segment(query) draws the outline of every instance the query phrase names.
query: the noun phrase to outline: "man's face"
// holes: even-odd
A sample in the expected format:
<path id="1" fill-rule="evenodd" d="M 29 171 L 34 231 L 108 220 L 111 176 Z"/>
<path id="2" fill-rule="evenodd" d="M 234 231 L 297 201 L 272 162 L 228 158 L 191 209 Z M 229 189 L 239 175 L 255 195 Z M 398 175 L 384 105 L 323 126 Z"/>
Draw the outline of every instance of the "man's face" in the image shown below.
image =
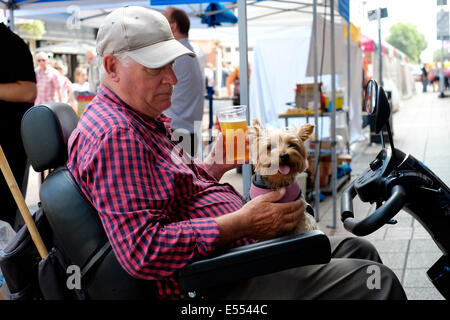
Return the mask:
<path id="1" fill-rule="evenodd" d="M 95 56 L 91 51 L 87 51 L 85 55 L 86 59 L 86 61 L 89 65 L 91 63 Z"/>
<path id="2" fill-rule="evenodd" d="M 36 61 L 37 65 L 41 68 L 45 68 L 47 63 L 47 57 L 43 56 L 45 55 L 39 54 L 37 55 L 36 56 Z"/>
<path id="3" fill-rule="evenodd" d="M 173 90 L 173 86 L 177 83 L 177 79 L 173 70 L 173 62 L 157 69 L 153 69 L 147 68 L 136 62 L 132 59 L 129 59 L 127 65 L 120 64 L 119 68 L 120 76 L 119 85 L 121 89 L 126 96 L 125 101 L 140 112 L 155 118 L 171 106 L 171 98 Z"/>

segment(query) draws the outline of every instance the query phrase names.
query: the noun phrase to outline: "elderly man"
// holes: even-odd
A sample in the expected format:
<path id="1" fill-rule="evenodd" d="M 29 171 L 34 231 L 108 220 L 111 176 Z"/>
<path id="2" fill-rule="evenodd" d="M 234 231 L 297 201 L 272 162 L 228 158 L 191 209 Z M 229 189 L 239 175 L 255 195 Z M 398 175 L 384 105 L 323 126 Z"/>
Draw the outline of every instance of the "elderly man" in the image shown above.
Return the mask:
<path id="1" fill-rule="evenodd" d="M 86 109 L 69 140 L 69 157 L 67 165 L 83 192 L 97 210 L 118 261 L 130 275 L 155 282 L 159 299 L 182 299 L 176 276 L 178 271 L 190 262 L 215 254 L 219 248 L 228 248 L 258 240 L 269 239 L 291 231 L 306 208 L 304 202 L 276 203 L 284 194 L 286 190 L 276 191 L 260 196 L 242 206 L 242 198 L 231 185 L 218 182 L 223 173 L 235 165 L 219 164 L 222 135 L 205 164 L 184 154 L 182 160 L 171 135 L 170 119 L 162 114 L 171 104 L 171 96 L 177 81 L 173 68 L 175 58 L 194 54 L 175 39 L 164 16 L 156 11 L 139 7 L 127 6 L 115 10 L 106 17 L 98 32 L 97 51 L 102 58 L 102 83 L 95 98 Z M 253 279 L 227 289 L 211 290 L 211 297 L 243 299 L 312 299 L 316 298 L 369 299 L 405 299 L 404 291 L 392 271 L 381 264 L 375 249 L 366 242 L 352 239 L 341 242 L 333 253 L 334 259 L 326 265 L 297 268 Z M 367 267 L 374 265 L 380 267 L 381 289 L 371 290 L 367 287 Z M 343 256 L 357 259 L 338 259 Z M 360 260 L 366 257 L 375 261 Z"/>

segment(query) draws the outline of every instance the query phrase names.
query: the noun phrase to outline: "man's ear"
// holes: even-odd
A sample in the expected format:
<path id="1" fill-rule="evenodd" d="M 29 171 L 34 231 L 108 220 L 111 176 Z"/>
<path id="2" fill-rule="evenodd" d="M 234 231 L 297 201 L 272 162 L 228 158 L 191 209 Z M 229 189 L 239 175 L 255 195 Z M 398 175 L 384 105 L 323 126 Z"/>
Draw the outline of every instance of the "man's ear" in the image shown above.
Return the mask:
<path id="1" fill-rule="evenodd" d="M 297 134 L 298 138 L 302 140 L 303 142 L 309 139 L 311 136 L 314 130 L 314 128 L 315 126 L 311 124 L 306 124 L 302 126 L 297 130 Z"/>
<path id="2" fill-rule="evenodd" d="M 264 128 L 256 117 L 255 119 L 254 117 L 253 122 L 253 126 L 254 132 L 256 136 L 257 137 L 261 135 Z"/>
<path id="3" fill-rule="evenodd" d="M 118 82 L 120 78 L 119 76 L 118 67 L 119 62 L 117 58 L 112 55 L 106 55 L 103 59 L 102 63 L 105 70 L 105 72 L 110 79 L 115 82 Z"/>

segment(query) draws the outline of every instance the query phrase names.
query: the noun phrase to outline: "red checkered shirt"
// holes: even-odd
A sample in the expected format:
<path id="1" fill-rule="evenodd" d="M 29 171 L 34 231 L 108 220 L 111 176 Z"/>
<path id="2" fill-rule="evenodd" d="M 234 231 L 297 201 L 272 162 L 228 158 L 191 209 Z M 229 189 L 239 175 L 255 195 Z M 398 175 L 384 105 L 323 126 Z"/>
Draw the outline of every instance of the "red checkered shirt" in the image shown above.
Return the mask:
<path id="1" fill-rule="evenodd" d="M 67 165 L 83 192 L 97 210 L 117 258 L 124 269 L 133 277 L 156 281 L 159 298 L 168 298 L 180 294 L 176 277 L 177 271 L 192 261 L 214 254 L 217 245 L 219 234 L 218 226 L 213 217 L 238 210 L 242 205 L 242 197 L 231 185 L 220 183 L 208 173 L 204 166 L 195 158 L 189 163 L 174 163 L 171 153 L 175 145 L 171 138 L 170 119 L 162 115 L 156 120 L 138 113 L 127 105 L 109 89 L 101 85 L 96 97 L 85 110 L 69 140 L 69 157 Z M 249 239 L 241 239 L 229 247 L 249 243 Z"/>
<path id="2" fill-rule="evenodd" d="M 42 103 L 53 102 L 59 102 L 59 98 L 57 93 L 61 88 L 59 80 L 59 75 L 57 71 L 51 67 L 47 67 L 46 71 L 42 71 L 41 69 L 36 69 L 37 91 L 37 95 L 35 101 L 35 106 Z"/>

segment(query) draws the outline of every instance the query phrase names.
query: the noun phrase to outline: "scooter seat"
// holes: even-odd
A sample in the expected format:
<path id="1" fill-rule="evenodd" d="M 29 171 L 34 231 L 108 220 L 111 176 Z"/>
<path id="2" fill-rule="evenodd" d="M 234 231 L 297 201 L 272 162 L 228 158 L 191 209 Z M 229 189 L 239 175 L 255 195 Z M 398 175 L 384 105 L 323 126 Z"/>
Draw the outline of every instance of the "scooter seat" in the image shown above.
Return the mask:
<path id="1" fill-rule="evenodd" d="M 40 194 L 40 199 L 44 212 L 60 250 L 70 263 L 79 267 L 81 271 L 83 290 L 89 299 L 138 299 L 154 297 L 154 283 L 134 278 L 121 267 L 112 250 L 96 210 L 86 198 L 65 165 L 67 158 L 67 142 L 71 132 L 76 126 L 78 118 L 69 105 L 58 103 L 50 103 L 36 106 L 27 111 L 22 120 L 22 136 L 26 152 L 35 171 L 41 171 L 55 168 L 42 183 Z"/>

